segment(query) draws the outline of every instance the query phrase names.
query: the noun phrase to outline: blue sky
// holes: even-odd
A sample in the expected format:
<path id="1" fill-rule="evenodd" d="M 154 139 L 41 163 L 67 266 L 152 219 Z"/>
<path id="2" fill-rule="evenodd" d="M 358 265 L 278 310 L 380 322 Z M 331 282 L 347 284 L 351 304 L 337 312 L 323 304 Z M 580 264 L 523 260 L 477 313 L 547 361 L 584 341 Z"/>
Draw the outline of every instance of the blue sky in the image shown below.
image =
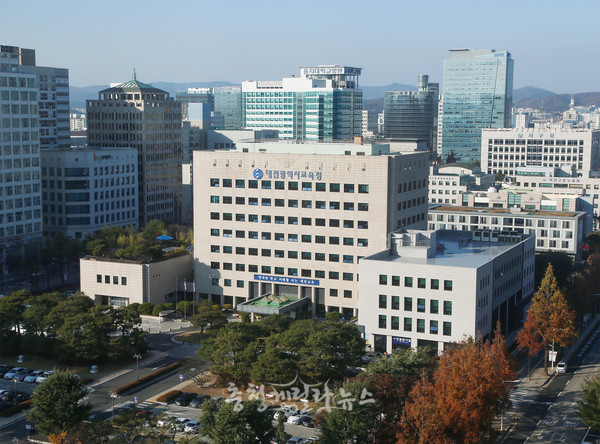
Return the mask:
<path id="1" fill-rule="evenodd" d="M 238 83 L 244 80 L 273 80 L 299 73 L 299 67 L 321 64 L 344 64 L 363 68 L 362 85 L 385 85 L 394 82 L 416 85 L 417 74 L 430 74 L 430 81 L 442 83 L 442 66 L 450 48 L 492 48 L 510 51 L 515 62 L 515 88 L 532 85 L 560 93 L 600 91 L 600 41 L 597 25 L 600 8 L 600 0 L 561 2 L 551 0 L 449 1 L 385 0 L 335 2 L 328 0 L 239 0 L 119 0 L 88 1 L 46 0 L 19 1 L 3 0 L 1 10 L 0 43 L 36 49 L 37 64 L 69 68 L 71 84 L 77 86 L 97 85 L 129 80 L 134 66 L 141 81 L 195 82 L 221 80 Z"/>

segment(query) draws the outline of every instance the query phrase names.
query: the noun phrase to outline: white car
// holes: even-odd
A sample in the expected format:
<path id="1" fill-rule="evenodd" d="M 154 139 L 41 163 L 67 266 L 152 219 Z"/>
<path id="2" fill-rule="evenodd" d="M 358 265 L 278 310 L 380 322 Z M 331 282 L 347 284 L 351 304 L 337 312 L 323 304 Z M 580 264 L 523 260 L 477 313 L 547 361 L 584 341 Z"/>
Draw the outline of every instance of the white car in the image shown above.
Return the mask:
<path id="1" fill-rule="evenodd" d="M 274 413 L 274 419 L 277 420 L 280 414 L 282 414 L 287 418 L 294 415 L 298 415 L 298 412 L 295 407 L 288 405 L 282 405 L 281 408 Z"/>
<path id="2" fill-rule="evenodd" d="M 172 423 L 178 419 L 179 418 L 177 418 L 173 416 L 167 416 L 162 418 L 157 421 L 157 426 L 160 427 L 164 427 Z"/>
<path id="3" fill-rule="evenodd" d="M 287 424 L 300 425 L 301 415 L 297 414 L 299 415 L 293 415 L 288 417 L 286 423 L 287 421 Z"/>
<path id="4" fill-rule="evenodd" d="M 188 421 L 185 425 L 184 432 L 189 433 L 197 433 L 199 428 L 203 426 L 199 422 L 192 420 L 190 421 Z"/>
<path id="5" fill-rule="evenodd" d="M 35 379 L 35 383 L 39 384 L 46 381 L 54 372 L 55 371 L 45 371 Z"/>
<path id="6" fill-rule="evenodd" d="M 183 431 L 187 425 L 188 423 L 192 421 L 190 418 L 186 418 L 178 417 L 176 419 L 176 423 L 177 429 Z"/>

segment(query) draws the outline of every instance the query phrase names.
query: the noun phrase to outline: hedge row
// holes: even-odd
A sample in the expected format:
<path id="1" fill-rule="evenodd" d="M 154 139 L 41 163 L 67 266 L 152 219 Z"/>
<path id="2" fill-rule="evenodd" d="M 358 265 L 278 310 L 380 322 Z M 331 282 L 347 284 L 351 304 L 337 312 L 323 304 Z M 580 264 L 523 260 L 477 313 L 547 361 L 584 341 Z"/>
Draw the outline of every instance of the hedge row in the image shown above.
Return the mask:
<path id="1" fill-rule="evenodd" d="M 117 394 L 121 394 L 150 381 L 155 378 L 160 376 L 181 366 L 182 366 L 182 361 L 179 361 L 157 370 L 133 382 L 117 388 L 113 391 Z"/>
<path id="2" fill-rule="evenodd" d="M 167 403 L 178 397 L 178 396 L 182 394 L 183 393 L 179 390 L 172 390 L 166 393 L 165 393 L 157 398 L 156 399 L 157 402 L 162 402 Z"/>
<path id="3" fill-rule="evenodd" d="M 25 409 L 29 408 L 30 407 L 32 403 L 32 399 L 28 399 L 28 400 L 22 402 L 16 405 L 8 407 L 0 411 L 0 417 L 8 417 L 20 412 Z"/>

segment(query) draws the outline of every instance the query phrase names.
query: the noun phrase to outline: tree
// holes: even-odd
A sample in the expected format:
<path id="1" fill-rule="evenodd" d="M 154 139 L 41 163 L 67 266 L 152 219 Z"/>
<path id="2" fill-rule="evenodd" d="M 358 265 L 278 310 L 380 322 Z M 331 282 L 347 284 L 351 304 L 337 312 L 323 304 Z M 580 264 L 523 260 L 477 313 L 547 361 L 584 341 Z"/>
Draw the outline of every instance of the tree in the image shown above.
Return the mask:
<path id="1" fill-rule="evenodd" d="M 112 434 L 116 435 L 114 442 L 132 444 L 139 438 L 144 436 L 148 431 L 149 427 L 146 425 L 147 417 L 143 415 L 138 415 L 139 411 L 136 407 L 131 409 L 127 409 L 112 420 L 112 424 L 115 429 Z"/>
<path id="2" fill-rule="evenodd" d="M 91 409 L 91 404 L 81 402 L 88 392 L 78 379 L 68 372 L 58 370 L 44 382 L 37 387 L 33 394 L 32 408 L 28 413 L 28 419 L 37 424 L 37 428 L 47 435 L 67 432 L 87 418 Z"/>
<path id="3" fill-rule="evenodd" d="M 585 381 L 582 388 L 582 400 L 579 404 L 578 408 L 580 417 L 581 417 L 585 424 L 595 430 L 600 429 L 600 376 L 595 376 L 591 378 L 589 378 Z"/>
<path id="4" fill-rule="evenodd" d="M 402 430 L 397 434 L 398 444 L 442 444 L 451 443 L 450 439 L 444 436 L 444 430 L 440 413 L 436 399 L 434 389 L 434 385 L 424 372 L 413 388 L 410 394 L 410 402 L 406 403 L 402 416 L 402 420 L 401 424 Z"/>
<path id="5" fill-rule="evenodd" d="M 523 326 L 517 336 L 517 341 L 520 347 L 527 349 L 531 357 L 544 348 L 545 350 L 544 370 L 548 375 L 548 349 L 550 345 L 563 347 L 569 344 L 576 335 L 576 331 L 574 326 L 575 314 L 568 306 L 567 302 L 559 288 L 554 273 L 552 265 L 548 264 L 544 278 L 533 298 Z"/>
<path id="6" fill-rule="evenodd" d="M 211 438 L 213 444 L 232 444 L 263 443 L 268 442 L 273 438 L 274 432 L 272 424 L 273 414 L 271 411 L 262 409 L 262 402 L 258 400 L 243 402 L 245 403 L 238 405 L 235 403 L 225 403 L 217 410 L 214 402 L 210 402 L 213 406 L 203 407 L 203 412 L 200 418 L 200 422 L 206 426 L 200 429 L 200 433 Z"/>
<path id="7" fill-rule="evenodd" d="M 203 304 L 198 307 L 198 313 L 190 318 L 190 322 L 192 326 L 196 327 L 201 329 L 201 333 L 203 333 L 205 328 L 207 328 L 210 324 L 211 328 L 217 329 L 227 324 L 227 318 L 225 314 L 219 309 L 215 309 L 209 305 Z"/>
<path id="8" fill-rule="evenodd" d="M 345 381 L 338 395 L 332 399 L 333 406 L 328 413 L 322 412 L 318 417 L 318 425 L 321 431 L 321 441 L 325 444 L 345 444 L 374 442 L 372 434 L 377 418 L 376 400 L 368 397 L 370 388 L 366 382 L 358 379 Z"/>
<path id="9" fill-rule="evenodd" d="M 285 424 L 286 420 L 285 415 L 279 413 L 277 420 L 277 425 L 274 437 L 276 442 L 281 443 L 287 443 L 287 442 L 291 436 L 285 430 Z"/>

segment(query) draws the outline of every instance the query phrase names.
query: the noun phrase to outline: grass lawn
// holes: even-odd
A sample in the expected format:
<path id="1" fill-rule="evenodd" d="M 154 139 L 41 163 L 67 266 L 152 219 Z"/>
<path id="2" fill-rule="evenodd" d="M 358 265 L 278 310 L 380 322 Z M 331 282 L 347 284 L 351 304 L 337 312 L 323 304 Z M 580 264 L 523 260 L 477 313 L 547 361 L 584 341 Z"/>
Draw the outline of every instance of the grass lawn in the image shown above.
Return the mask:
<path id="1" fill-rule="evenodd" d="M 197 331 L 190 331 L 180 334 L 175 337 L 176 340 L 183 342 L 195 344 L 201 344 L 203 340 L 207 339 L 216 335 L 216 331 L 209 330 L 204 331 L 202 334 L 199 330 Z"/>

